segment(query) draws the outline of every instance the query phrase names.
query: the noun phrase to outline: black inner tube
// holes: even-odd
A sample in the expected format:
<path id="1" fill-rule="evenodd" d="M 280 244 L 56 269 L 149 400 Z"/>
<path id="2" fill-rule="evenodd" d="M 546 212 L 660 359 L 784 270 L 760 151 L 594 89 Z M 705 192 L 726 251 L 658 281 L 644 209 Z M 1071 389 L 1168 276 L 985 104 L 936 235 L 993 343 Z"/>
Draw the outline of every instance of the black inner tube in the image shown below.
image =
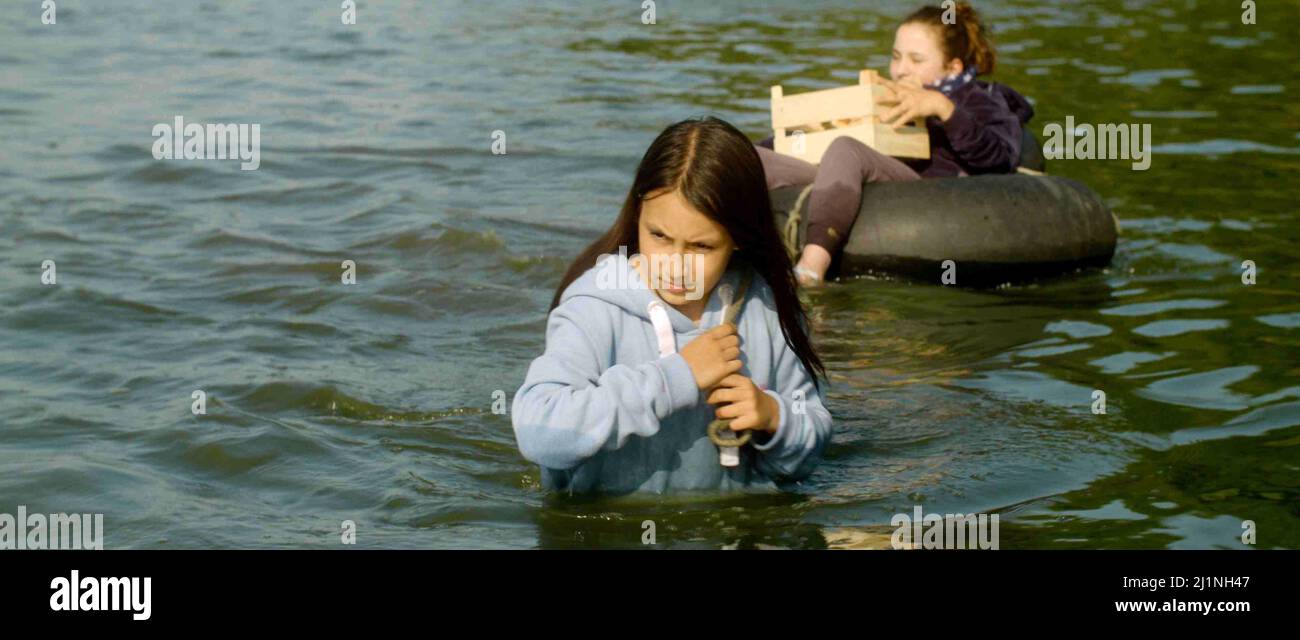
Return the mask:
<path id="1" fill-rule="evenodd" d="M 944 272 L 954 272 L 956 286 L 983 287 L 1042 278 L 1108 264 L 1113 256 L 1118 234 L 1116 220 L 1097 193 L 1080 182 L 1063 177 L 1014 174 L 864 184 L 860 214 L 828 273 L 829 277 L 864 274 L 893 275 L 942 285 Z M 782 230 L 802 188 L 792 187 L 772 191 L 775 221 Z M 806 237 L 808 197 L 801 206 L 797 245 L 801 248 Z"/>

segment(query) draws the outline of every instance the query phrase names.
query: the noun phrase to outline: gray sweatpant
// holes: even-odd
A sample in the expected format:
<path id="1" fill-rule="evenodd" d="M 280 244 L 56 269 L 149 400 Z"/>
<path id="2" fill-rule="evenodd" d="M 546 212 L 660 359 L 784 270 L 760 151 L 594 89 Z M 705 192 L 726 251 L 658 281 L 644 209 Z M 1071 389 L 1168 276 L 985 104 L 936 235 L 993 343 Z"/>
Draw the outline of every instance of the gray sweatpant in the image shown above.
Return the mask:
<path id="1" fill-rule="evenodd" d="M 899 160 L 883 154 L 852 138 L 840 137 L 832 141 L 818 166 L 793 157 L 777 153 L 771 149 L 771 137 L 756 144 L 764 170 L 769 191 L 779 187 L 813 185 L 809 198 L 809 221 L 807 243 L 823 246 L 833 257 L 847 237 L 859 212 L 863 182 L 920 180 L 922 176 Z"/>

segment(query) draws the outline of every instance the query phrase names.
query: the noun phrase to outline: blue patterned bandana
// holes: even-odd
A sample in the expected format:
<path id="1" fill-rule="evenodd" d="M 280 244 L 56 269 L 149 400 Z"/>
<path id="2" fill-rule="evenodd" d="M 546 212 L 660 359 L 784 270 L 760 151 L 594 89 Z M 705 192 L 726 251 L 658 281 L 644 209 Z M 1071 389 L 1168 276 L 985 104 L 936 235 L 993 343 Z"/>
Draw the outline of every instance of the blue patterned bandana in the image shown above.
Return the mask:
<path id="1" fill-rule="evenodd" d="M 977 77 L 976 67 L 966 66 L 961 73 L 950 75 L 933 84 L 924 85 L 928 88 L 937 89 L 946 96 L 951 96 L 953 92 L 971 82 Z"/>

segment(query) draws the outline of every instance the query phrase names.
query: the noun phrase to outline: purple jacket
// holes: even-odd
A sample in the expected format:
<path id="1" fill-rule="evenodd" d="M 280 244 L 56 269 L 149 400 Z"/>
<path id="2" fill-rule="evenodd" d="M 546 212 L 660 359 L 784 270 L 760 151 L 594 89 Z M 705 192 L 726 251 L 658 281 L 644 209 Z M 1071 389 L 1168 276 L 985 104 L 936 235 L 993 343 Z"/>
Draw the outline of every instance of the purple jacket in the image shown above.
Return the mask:
<path id="1" fill-rule="evenodd" d="M 925 178 L 1015 172 L 1020 162 L 1023 124 L 1033 117 L 1034 110 L 1026 99 L 1011 88 L 1004 85 L 976 80 L 956 90 L 950 98 L 956 107 L 948 122 L 940 122 L 937 117 L 926 118 L 931 146 L 931 158 L 927 160 L 903 160 Z"/>

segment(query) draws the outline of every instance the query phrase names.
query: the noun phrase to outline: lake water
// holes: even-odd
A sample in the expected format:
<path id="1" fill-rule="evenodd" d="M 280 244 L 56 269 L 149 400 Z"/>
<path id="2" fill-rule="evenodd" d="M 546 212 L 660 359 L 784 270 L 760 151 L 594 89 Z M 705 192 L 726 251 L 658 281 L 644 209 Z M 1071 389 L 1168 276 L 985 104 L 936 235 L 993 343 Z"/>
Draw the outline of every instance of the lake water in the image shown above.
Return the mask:
<path id="1" fill-rule="evenodd" d="M 801 91 L 852 83 L 863 66 L 886 71 L 894 24 L 915 2 L 657 2 L 656 25 L 642 25 L 641 2 L 360 2 L 355 26 L 341 24 L 338 2 L 101 2 L 58 0 L 56 25 L 41 25 L 39 3 L 5 6 L 0 33 L 0 512 L 104 512 L 106 548 L 337 547 L 341 521 L 355 521 L 359 546 L 414 548 L 641 547 L 642 521 L 655 520 L 659 547 L 879 547 L 894 513 L 1000 513 L 1001 548 L 1241 548 L 1242 521 L 1256 523 L 1259 548 L 1300 547 L 1300 285 L 1296 208 L 1300 145 L 1296 42 L 1300 5 L 1261 2 L 1256 25 L 1242 25 L 1239 3 L 1203 1 L 978 1 L 998 35 L 1000 79 L 1035 101 L 1035 132 L 1052 122 L 1151 124 L 1152 167 L 1134 172 L 1128 161 L 1055 161 L 1048 170 L 1092 185 L 1122 220 L 1121 244 L 1109 269 L 1033 284 L 979 292 L 869 278 L 839 283 L 808 295 L 817 343 L 833 377 L 826 401 L 836 421 L 835 440 L 814 477 L 787 495 L 720 499 L 556 499 L 541 492 L 537 469 L 518 455 L 508 416 L 492 412 L 495 391 L 512 397 L 530 361 L 543 351 L 546 307 L 568 261 L 613 220 L 641 153 L 663 126 L 687 116 L 718 114 L 757 138 L 767 134 L 768 85 Z M 180 114 L 189 122 L 261 124 L 261 167 L 241 172 L 237 161 L 154 161 L 152 128 Z M 341 285 L 341 261 L 357 263 L 357 285 Z M 207 416 L 191 415 L 194 390 L 207 392 Z M 57 285 L 41 285 L 42 261 L 56 262 Z M 1257 284 L 1242 284 L 1242 261 L 1256 264 Z M 508 154 L 491 154 L 494 132 L 504 132 Z M 1106 393 L 1106 414 L 1093 414 L 1093 390 Z"/>

